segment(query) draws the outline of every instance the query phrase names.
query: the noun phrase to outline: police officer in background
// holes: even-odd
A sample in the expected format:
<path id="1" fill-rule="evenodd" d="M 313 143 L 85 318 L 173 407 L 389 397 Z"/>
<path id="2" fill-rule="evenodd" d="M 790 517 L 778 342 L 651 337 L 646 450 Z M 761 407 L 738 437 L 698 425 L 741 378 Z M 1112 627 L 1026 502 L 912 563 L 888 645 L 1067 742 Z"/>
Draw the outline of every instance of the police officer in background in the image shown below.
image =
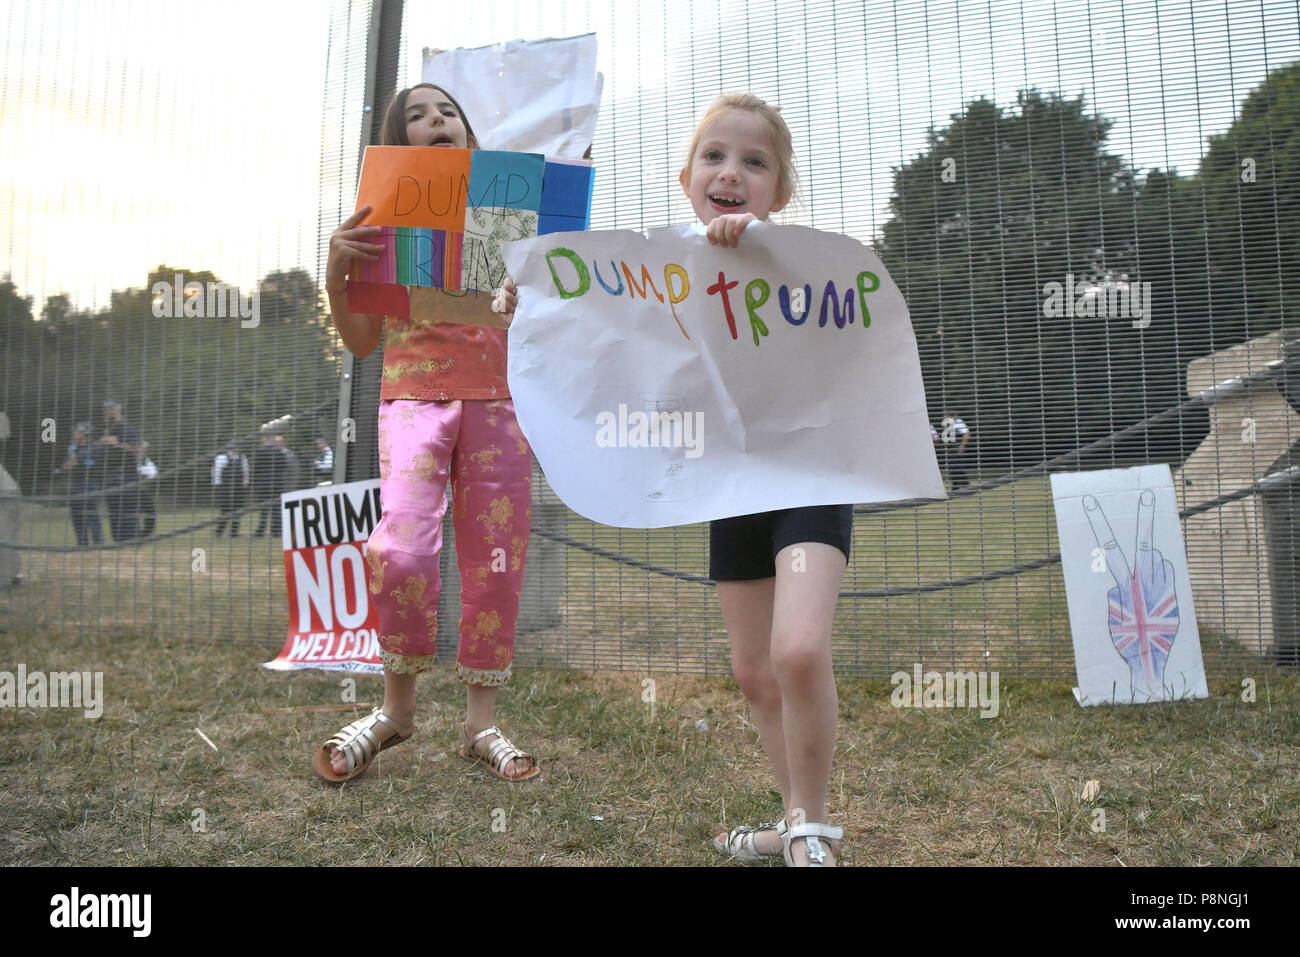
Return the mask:
<path id="1" fill-rule="evenodd" d="M 102 544 L 102 528 L 96 497 L 79 497 L 97 491 L 99 487 L 96 467 L 99 449 L 91 440 L 92 424 L 88 420 L 76 424 L 74 431 L 74 443 L 68 447 L 66 460 L 58 471 L 69 476 L 70 511 L 77 543 L 80 547 Z"/>
<path id="2" fill-rule="evenodd" d="M 134 485 L 138 480 L 137 464 L 144 445 L 137 430 L 124 420 L 121 403 L 114 400 L 105 400 L 102 405 L 105 422 L 105 431 L 96 442 L 102 456 L 103 486 L 107 492 L 105 499 L 112 536 L 115 541 L 137 538 L 138 532 L 139 491 Z M 112 489 L 131 483 L 131 488 L 115 493 Z"/>
<path id="3" fill-rule="evenodd" d="M 269 517 L 272 536 L 279 536 L 281 532 L 281 512 L 278 496 L 282 488 L 282 478 L 284 470 L 284 458 L 276 444 L 276 436 L 268 432 L 261 435 L 261 446 L 253 453 L 252 466 L 252 477 L 254 500 L 260 503 L 258 528 L 254 534 L 257 538 L 265 534 Z"/>
<path id="4" fill-rule="evenodd" d="M 227 444 L 226 449 L 215 457 L 212 474 L 215 504 L 222 516 L 214 528 L 214 534 L 220 537 L 229 521 L 230 527 L 230 537 L 238 537 L 241 517 L 236 513 L 244 506 L 251 480 L 248 458 L 239 453 L 236 440 L 232 438 Z"/>
<path id="5" fill-rule="evenodd" d="M 296 454 L 287 444 L 283 435 L 277 434 L 275 438 L 275 445 L 281 457 L 280 471 L 277 488 L 277 492 L 281 493 L 298 489 L 299 475 L 299 462 Z"/>

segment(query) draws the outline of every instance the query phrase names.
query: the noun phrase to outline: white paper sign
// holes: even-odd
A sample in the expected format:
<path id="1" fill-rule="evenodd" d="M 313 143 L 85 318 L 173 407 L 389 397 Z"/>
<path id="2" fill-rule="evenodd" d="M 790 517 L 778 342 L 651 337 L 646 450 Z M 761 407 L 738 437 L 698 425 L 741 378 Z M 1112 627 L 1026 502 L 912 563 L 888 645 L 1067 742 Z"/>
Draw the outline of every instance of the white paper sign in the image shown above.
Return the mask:
<path id="1" fill-rule="evenodd" d="M 674 226 L 645 231 L 558 233 L 505 245 L 506 264 L 519 287 L 519 305 L 509 335 L 508 379 L 520 423 L 553 489 L 570 508 L 595 521 L 618 527 L 655 528 L 783 508 L 920 498 L 946 499 L 931 440 L 917 350 L 905 302 L 876 255 L 856 240 L 814 229 L 758 223 L 749 225 L 736 248 L 712 247 L 699 226 Z"/>
<path id="2" fill-rule="evenodd" d="M 1162 464 L 1134 468 L 1051 475 L 1051 479 L 1079 684 L 1074 691 L 1079 704 L 1140 703 L 1208 696 L 1175 493 L 1169 468 Z"/>
<path id="3" fill-rule="evenodd" d="M 596 35 L 592 33 L 568 38 L 509 42 L 476 48 L 424 53 L 421 82 L 433 83 L 452 93 L 463 107 L 482 149 L 542 153 L 553 157 L 582 158 L 593 142 L 604 78 L 596 70 Z"/>

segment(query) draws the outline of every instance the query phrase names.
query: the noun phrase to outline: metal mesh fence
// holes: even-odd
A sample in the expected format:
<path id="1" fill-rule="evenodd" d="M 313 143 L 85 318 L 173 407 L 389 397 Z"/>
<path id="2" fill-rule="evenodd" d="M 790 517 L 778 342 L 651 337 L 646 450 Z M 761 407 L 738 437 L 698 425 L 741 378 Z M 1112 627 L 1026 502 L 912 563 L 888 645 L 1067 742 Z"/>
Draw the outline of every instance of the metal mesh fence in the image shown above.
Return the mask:
<path id="1" fill-rule="evenodd" d="M 15 484 L 0 531 L 0 612 L 12 627 L 69 632 L 143 630 L 280 645 L 287 622 L 279 541 L 256 535 L 278 490 L 257 477 L 272 454 L 298 487 L 316 480 L 317 443 L 350 413 L 359 425 L 347 477 L 373 475 L 379 356 L 353 362 L 332 332 L 321 286 L 329 232 L 351 211 L 360 153 L 393 89 L 419 80 L 420 50 L 596 32 L 605 90 L 595 144 L 594 228 L 640 228 L 690 220 L 676 177 L 696 116 L 719 91 L 749 88 L 779 103 L 795 135 L 803 192 L 787 221 L 848 234 L 876 247 L 909 301 L 943 468 L 954 493 L 949 503 L 860 506 L 833 641 L 841 674 L 881 675 L 912 666 L 997 669 L 1006 675 L 1069 676 L 1074 664 L 1047 472 L 1164 462 L 1174 468 L 1208 671 L 1226 675 L 1257 659 L 1295 658 L 1296 628 L 1296 474 L 1300 421 L 1294 351 L 1300 219 L 1300 8 L 1293 2 L 774 2 L 401 4 L 335 2 L 328 8 L 186 9 L 184 44 L 172 5 L 127 2 L 86 7 L 14 2 L 5 6 L 1 216 L 7 239 L 0 298 L 4 351 L 0 404 L 11 426 L 0 459 Z M 727 673 L 727 644 L 707 575 L 707 528 L 626 531 L 597 526 L 567 511 L 539 479 L 516 659 L 520 665 Z M 213 459 L 231 444 L 251 465 L 237 538 L 214 498 Z M 227 285 L 204 315 L 185 315 L 184 284 Z M 1145 290 L 1145 314 L 1106 312 L 1105 289 Z M 452 637 L 458 604 L 453 565 L 444 555 L 442 631 Z M 140 441 L 156 477 L 98 437 Z M 78 471 L 88 445 L 99 458 L 95 480 Z M 1050 304 L 1052 283 L 1065 287 L 1060 311 Z"/>

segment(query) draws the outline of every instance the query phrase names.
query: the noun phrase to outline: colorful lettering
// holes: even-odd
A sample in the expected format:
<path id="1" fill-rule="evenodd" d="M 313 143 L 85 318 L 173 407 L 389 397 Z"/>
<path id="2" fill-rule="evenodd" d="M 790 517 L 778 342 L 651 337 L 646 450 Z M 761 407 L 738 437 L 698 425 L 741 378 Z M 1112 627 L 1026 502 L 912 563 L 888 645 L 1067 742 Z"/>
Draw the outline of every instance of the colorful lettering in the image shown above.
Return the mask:
<path id="1" fill-rule="evenodd" d="M 802 297 L 803 307 L 803 312 L 797 320 L 792 313 L 790 291 L 789 287 L 783 284 L 778 291 L 779 304 L 784 317 L 789 324 L 798 326 L 806 321 L 811 311 L 811 285 L 804 284 Z"/>
<path id="2" fill-rule="evenodd" d="M 634 299 L 637 293 L 643 298 L 648 298 L 645 291 L 647 286 L 652 291 L 660 303 L 664 302 L 664 298 L 654 285 L 647 266 L 642 263 L 641 272 L 642 284 L 638 286 L 626 262 L 622 261 L 621 266 L 629 286 L 629 295 Z"/>
<path id="3" fill-rule="evenodd" d="M 556 247 L 545 254 L 556 290 L 562 299 L 579 298 L 591 290 L 591 275 L 610 296 L 666 302 L 683 337 L 691 338 L 676 307 L 689 297 L 692 285 L 688 270 L 679 263 L 665 263 L 663 268 L 664 293 L 657 287 L 649 265 L 644 263 L 630 264 L 625 260 L 606 260 L 614 272 L 615 285 L 608 282 L 600 270 L 600 260 L 592 258 L 589 264 L 573 249 Z M 873 272 L 863 271 L 841 292 L 834 279 L 825 281 L 817 326 L 826 327 L 832 318 L 836 329 L 854 324 L 860 306 L 864 326 L 869 325 L 870 319 L 867 296 L 881 288 L 881 278 Z M 772 300 L 773 284 L 768 278 L 754 277 L 743 284 L 743 301 L 752 339 L 756 348 L 770 333 L 770 327 L 759 311 Z M 789 325 L 797 327 L 806 324 L 812 313 L 812 284 L 779 284 L 775 289 L 782 316 Z M 716 281 L 706 287 L 707 295 L 720 297 L 727 327 L 733 341 L 740 340 L 737 319 L 730 292 L 742 284 L 741 280 L 728 280 L 724 270 L 719 270 Z M 574 272 L 563 277 L 557 263 L 567 260 Z"/>
<path id="4" fill-rule="evenodd" d="M 689 295 L 690 287 L 689 278 L 685 269 L 677 264 L 669 263 L 664 266 L 664 278 L 670 306 L 675 320 L 686 338 L 690 338 L 675 311 L 675 305 L 681 302 Z M 678 291 L 674 292 L 672 277 L 680 278 L 680 287 Z"/>
<path id="5" fill-rule="evenodd" d="M 751 325 L 751 331 L 756 347 L 760 342 L 760 335 L 765 336 L 769 335 L 769 330 L 757 313 L 757 309 L 768 301 L 770 294 L 770 284 L 760 278 L 755 278 L 748 283 L 745 290 L 745 298 L 746 308 Z"/>
<path id="6" fill-rule="evenodd" d="M 738 285 L 738 281 L 726 282 L 724 271 L 719 271 L 717 282 L 706 288 L 707 295 L 721 295 L 724 310 L 729 329 L 733 340 L 738 339 L 736 323 L 728 294 L 729 290 Z"/>
<path id="7" fill-rule="evenodd" d="M 864 328 L 870 326 L 870 313 L 866 298 L 867 293 L 879 290 L 880 286 L 880 278 L 875 274 L 868 271 L 860 272 L 857 278 L 857 287 L 863 320 L 862 324 Z M 863 281 L 868 279 L 871 283 L 868 288 Z"/>
<path id="8" fill-rule="evenodd" d="M 570 249 L 562 247 L 557 248 L 546 253 L 546 260 L 558 293 L 562 299 L 576 298 L 586 294 L 590 286 L 590 276 L 587 268 L 577 253 Z M 554 259 L 557 255 L 570 261 L 576 270 L 579 284 L 577 289 L 567 289 L 561 281 L 554 267 Z"/>
<path id="9" fill-rule="evenodd" d="M 819 319 L 819 328 L 826 325 L 829 305 L 833 310 L 834 323 L 837 328 L 844 328 L 846 324 L 854 322 L 854 299 L 852 291 L 845 291 L 843 314 L 840 310 L 837 291 L 833 280 L 828 280 L 824 292 Z"/>
<path id="10" fill-rule="evenodd" d="M 611 288 L 603 279 L 600 274 L 598 264 L 593 259 L 593 270 L 597 280 L 607 293 L 616 296 L 621 295 L 624 290 L 623 280 L 618 271 L 617 267 L 611 259 L 610 263 L 613 269 L 618 280 L 618 287 L 616 290 Z"/>

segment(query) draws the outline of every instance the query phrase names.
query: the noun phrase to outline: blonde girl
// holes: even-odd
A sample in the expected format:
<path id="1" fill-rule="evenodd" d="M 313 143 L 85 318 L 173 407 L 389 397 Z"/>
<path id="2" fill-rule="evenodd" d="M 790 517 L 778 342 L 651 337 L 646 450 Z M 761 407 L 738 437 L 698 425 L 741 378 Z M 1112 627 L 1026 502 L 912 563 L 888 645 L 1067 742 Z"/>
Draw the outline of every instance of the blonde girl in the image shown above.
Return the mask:
<path id="1" fill-rule="evenodd" d="M 838 593 L 848 559 L 852 524 L 852 505 L 795 508 L 713 521 L 710 530 L 710 567 L 731 646 L 733 673 L 752 711 L 753 720 L 773 768 L 786 816 L 777 823 L 739 827 L 714 839 L 714 846 L 723 853 L 748 862 L 782 854 L 789 865 L 831 866 L 842 830 L 827 823 L 827 788 L 836 735 L 838 703 L 831 658 L 831 629 Z M 721 96 L 708 108 L 694 135 L 680 181 L 712 244 L 737 248 L 748 225 L 786 207 L 795 192 L 796 180 L 791 133 L 776 108 L 750 93 Z"/>

